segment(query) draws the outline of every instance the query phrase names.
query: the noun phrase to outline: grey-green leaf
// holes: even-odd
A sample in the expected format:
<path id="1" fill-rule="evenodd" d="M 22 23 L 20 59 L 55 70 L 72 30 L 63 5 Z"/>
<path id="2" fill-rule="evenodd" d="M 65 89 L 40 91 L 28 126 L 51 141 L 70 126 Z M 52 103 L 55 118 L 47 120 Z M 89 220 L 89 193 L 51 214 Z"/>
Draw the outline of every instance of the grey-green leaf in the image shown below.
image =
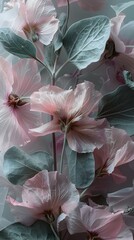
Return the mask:
<path id="1" fill-rule="evenodd" d="M 50 71 L 52 74 L 54 65 L 55 60 L 55 56 L 56 58 L 54 51 L 54 46 L 52 42 L 50 45 L 44 47 L 45 57 L 44 62 L 47 67 Z"/>
<path id="2" fill-rule="evenodd" d="M 29 155 L 20 149 L 16 148 L 17 147 L 12 147 L 5 153 L 4 158 L 3 170 L 5 175 L 11 183 L 16 184 L 23 184 L 27 179 L 32 177 L 40 171 L 45 169 L 50 170 L 52 170 L 53 162 L 53 160 L 51 156 L 46 152 L 36 152 Z"/>
<path id="3" fill-rule="evenodd" d="M 32 225 L 33 226 L 28 227 L 18 223 L 12 225 L 8 227 L 2 231 L 0 233 L 0 240 L 56 240 L 56 239 L 49 225 L 46 223 L 42 221 L 37 221 L 37 222 Z"/>
<path id="4" fill-rule="evenodd" d="M 5 49 L 6 50 L 10 53 L 17 56 L 21 58 L 36 58 L 36 49 L 34 45 L 28 40 L 26 40 L 17 35 L 12 31 L 8 28 L 0 28 L 0 41 Z"/>
<path id="5" fill-rule="evenodd" d="M 110 23 L 109 19 L 105 16 L 96 16 L 98 17 L 94 17 L 81 20 L 71 25 L 71 26 L 68 30 L 63 40 L 63 44 L 67 53 L 68 59 L 68 61 L 72 62 L 79 70 L 83 69 L 93 62 L 97 62 L 100 58 L 102 53 L 104 52 L 105 46 L 110 34 Z"/>
<path id="6" fill-rule="evenodd" d="M 129 133 L 127 134 L 133 135 L 134 133 L 134 90 L 126 85 L 124 85 L 117 88 L 117 89 L 110 93 L 104 96 L 101 100 L 99 104 L 98 114 L 97 117 L 98 119 L 105 118 L 109 121 L 111 125 L 117 127 L 117 128 L 121 128 L 127 131 Z"/>
<path id="7" fill-rule="evenodd" d="M 75 184 L 76 188 L 83 189 L 89 187 L 94 179 L 95 170 L 95 166 L 94 159 L 92 153 L 77 153 L 77 152 L 70 150 L 72 149 L 67 148 L 68 154 L 67 152 L 68 158 L 68 165 L 69 175 L 71 182 Z"/>

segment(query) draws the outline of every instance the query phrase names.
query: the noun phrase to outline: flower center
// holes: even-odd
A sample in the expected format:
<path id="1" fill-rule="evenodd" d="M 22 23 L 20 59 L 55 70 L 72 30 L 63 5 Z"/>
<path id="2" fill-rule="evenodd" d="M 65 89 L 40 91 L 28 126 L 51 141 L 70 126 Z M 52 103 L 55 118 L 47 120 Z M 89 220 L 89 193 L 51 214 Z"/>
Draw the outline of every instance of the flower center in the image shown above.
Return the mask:
<path id="1" fill-rule="evenodd" d="M 59 120 L 60 122 L 60 127 L 62 132 L 68 132 L 70 130 L 71 126 L 71 121 L 65 118 L 63 118 Z"/>
<path id="2" fill-rule="evenodd" d="M 97 233 L 93 232 L 88 232 L 88 240 L 102 240 L 98 235 Z"/>
<path id="3" fill-rule="evenodd" d="M 106 44 L 104 55 L 104 58 L 107 59 L 113 59 L 114 57 L 119 55 L 120 54 L 116 52 L 115 48 L 115 44 L 113 40 L 111 39 L 109 39 Z"/>
<path id="4" fill-rule="evenodd" d="M 46 211 L 44 212 L 46 221 L 50 224 L 55 221 L 55 219 L 54 215 L 51 210 Z"/>
<path id="5" fill-rule="evenodd" d="M 24 26 L 23 29 L 24 32 L 28 39 L 32 41 L 33 42 L 35 42 L 39 40 L 39 36 L 37 32 L 37 26 L 35 25 L 28 25 L 28 24 Z"/>
<path id="6" fill-rule="evenodd" d="M 17 107 L 25 105 L 27 102 L 22 100 L 19 100 L 21 99 L 17 96 L 19 95 L 14 94 L 10 94 L 8 97 L 8 104 L 10 107 L 17 108 Z"/>

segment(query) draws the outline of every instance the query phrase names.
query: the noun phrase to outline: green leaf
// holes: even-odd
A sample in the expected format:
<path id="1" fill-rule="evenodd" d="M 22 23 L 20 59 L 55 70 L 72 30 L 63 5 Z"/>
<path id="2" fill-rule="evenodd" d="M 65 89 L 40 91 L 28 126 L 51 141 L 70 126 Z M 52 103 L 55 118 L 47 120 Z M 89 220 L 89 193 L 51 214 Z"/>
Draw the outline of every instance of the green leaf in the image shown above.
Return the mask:
<path id="1" fill-rule="evenodd" d="M 56 239 L 49 225 L 46 223 L 42 221 L 37 221 L 37 222 L 32 225 L 33 226 L 28 227 L 23 225 L 19 223 L 18 223 L 11 225 L 5 229 L 0 232 L 0 240 L 56 240 Z"/>
<path id="2" fill-rule="evenodd" d="M 12 147 L 6 152 L 4 156 L 4 160 L 3 169 L 4 173 L 10 182 L 14 184 L 22 184 L 28 179 L 32 177 L 40 171 L 44 169 L 51 170 L 52 170 L 53 162 L 53 160 L 51 156 L 46 152 L 36 152 L 30 155 L 26 153 L 20 149 L 16 148 L 17 147 Z"/>
<path id="3" fill-rule="evenodd" d="M 116 5 L 111 5 L 112 9 L 115 11 L 116 15 L 118 15 L 123 11 L 129 7 L 133 6 L 134 5 L 134 1 L 131 1 L 123 3 L 119 3 Z"/>
<path id="4" fill-rule="evenodd" d="M 96 16 L 98 17 L 94 17 L 81 20 L 71 25 L 71 26 L 68 30 L 63 40 L 63 44 L 67 53 L 68 59 L 68 61 L 72 62 L 80 70 L 85 68 L 90 64 L 93 62 L 97 62 L 100 58 L 102 53 L 104 52 L 105 46 L 110 34 L 110 23 L 109 19 L 105 16 Z"/>
<path id="5" fill-rule="evenodd" d="M 123 71 L 123 73 L 126 85 L 133 89 L 134 91 L 134 80 L 133 82 L 132 74 L 131 73 L 127 71 Z"/>
<path id="6" fill-rule="evenodd" d="M 45 58 L 44 62 L 46 66 L 47 66 L 51 73 L 53 73 L 53 70 L 56 57 L 56 53 L 58 56 L 58 52 L 61 48 L 63 44 L 62 41 L 63 38 L 62 33 L 62 27 L 63 27 L 66 20 L 66 15 L 63 13 L 61 13 L 59 17 L 60 22 L 59 24 L 59 28 L 55 35 L 54 34 L 54 38 L 51 44 L 47 46 L 43 47 L 45 48 Z"/>
<path id="7" fill-rule="evenodd" d="M 94 159 L 92 153 L 78 153 L 74 151 L 73 151 L 67 147 L 68 163 L 69 176 L 71 181 L 71 182 L 75 184 L 76 188 L 83 189 L 89 187 L 94 179 L 95 173 L 95 166 Z"/>
<path id="8" fill-rule="evenodd" d="M 56 58 L 54 51 L 54 46 L 52 42 L 50 45 L 44 47 L 45 55 L 45 57 L 44 62 L 47 67 L 50 71 L 52 74 L 54 65 L 55 60 L 55 56 Z"/>
<path id="9" fill-rule="evenodd" d="M 5 49 L 6 50 L 10 53 L 17 56 L 21 58 L 35 58 L 36 60 L 36 49 L 34 45 L 28 40 L 26 40 L 17 35 L 12 31 L 8 28 L 0 28 L 0 41 Z"/>
<path id="10" fill-rule="evenodd" d="M 97 117 L 98 119 L 105 118 L 109 121 L 111 125 L 117 127 L 117 128 L 121 128 L 127 131 L 129 133 L 127 134 L 133 135 L 134 133 L 134 90 L 127 86 L 128 85 L 124 85 L 117 88 L 117 89 L 110 93 L 104 96 L 101 100 L 99 104 L 98 114 Z"/>

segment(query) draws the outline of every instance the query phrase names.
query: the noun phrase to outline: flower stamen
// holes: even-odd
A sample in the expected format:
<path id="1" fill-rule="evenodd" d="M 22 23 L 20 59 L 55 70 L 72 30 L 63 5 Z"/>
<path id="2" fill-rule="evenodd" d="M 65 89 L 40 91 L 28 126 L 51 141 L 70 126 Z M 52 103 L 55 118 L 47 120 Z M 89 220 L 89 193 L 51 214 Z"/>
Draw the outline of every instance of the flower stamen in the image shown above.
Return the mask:
<path id="1" fill-rule="evenodd" d="M 17 108 L 17 107 L 25 105 L 27 102 L 22 100 L 17 96 L 19 95 L 14 94 L 10 94 L 8 98 L 8 104 L 10 107 Z"/>

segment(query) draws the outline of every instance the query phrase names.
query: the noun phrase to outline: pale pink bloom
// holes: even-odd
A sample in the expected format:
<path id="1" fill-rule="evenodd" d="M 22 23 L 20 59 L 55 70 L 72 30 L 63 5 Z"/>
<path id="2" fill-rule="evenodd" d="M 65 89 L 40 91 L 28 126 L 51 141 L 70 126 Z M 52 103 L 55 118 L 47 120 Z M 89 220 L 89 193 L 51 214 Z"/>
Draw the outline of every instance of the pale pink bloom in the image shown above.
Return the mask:
<path id="1" fill-rule="evenodd" d="M 128 188 L 124 188 L 112 193 L 109 193 L 107 199 L 108 204 L 112 209 L 114 211 L 122 210 L 126 213 L 130 213 L 133 212 L 134 208 L 134 187 L 126 187 Z"/>
<path id="2" fill-rule="evenodd" d="M 54 35 L 58 29 L 59 20 L 57 19 L 56 18 L 56 12 L 54 6 L 51 1 L 52 0 L 27 0 L 26 3 L 21 3 L 19 8 L 18 11 L 18 16 L 13 26 L 14 29 L 24 33 L 28 39 L 29 39 L 35 43 L 39 41 L 40 42 L 45 45 L 49 45 L 52 40 L 54 36 Z"/>
<path id="3" fill-rule="evenodd" d="M 112 127 L 111 130 L 106 139 L 106 143 L 99 149 L 95 149 L 94 153 L 96 173 L 99 176 L 106 175 L 104 174 L 109 174 L 113 173 L 115 168 L 118 166 L 122 165 L 131 161 L 134 159 L 134 143 L 124 130 L 115 128 Z"/>
<path id="4" fill-rule="evenodd" d="M 69 0 L 69 3 L 77 2 L 79 6 L 86 10 L 94 11 L 98 11 L 100 10 L 105 6 L 106 0 L 93 0 L 95 1 L 91 0 Z M 57 0 L 57 3 L 59 7 L 67 5 L 67 0 Z"/>
<path id="5" fill-rule="evenodd" d="M 89 240 L 97 239 L 101 239 L 106 240 L 104 239 L 111 240 L 123 239 L 124 240 L 129 239 L 133 240 L 132 234 L 128 229 L 123 220 L 122 213 L 122 211 L 115 213 L 111 213 L 108 208 L 100 207 L 91 207 L 84 204 L 79 204 L 81 205 L 73 210 L 70 214 L 66 215 L 67 214 L 62 214 L 62 218 L 60 215 L 59 220 L 63 219 L 61 220 L 63 221 L 65 219 L 69 233 L 72 234 L 84 232 L 86 232 Z M 60 220 L 59 222 L 59 227 L 60 225 Z"/>
<path id="6" fill-rule="evenodd" d="M 134 235 L 134 215 L 133 217 L 134 209 L 134 187 L 126 187 L 128 188 L 124 188 L 112 193 L 109 193 L 107 198 L 107 202 L 109 206 L 112 210 L 112 211 L 116 212 L 121 210 L 124 211 L 124 220 L 126 224 L 133 233 Z"/>
<path id="7" fill-rule="evenodd" d="M 28 129 L 32 126 L 37 126 L 41 122 L 40 115 L 36 113 L 30 112 L 30 106 L 26 97 L 30 96 L 33 91 L 37 90 L 41 86 L 40 81 L 40 75 L 38 72 L 38 68 L 36 62 L 32 60 L 21 60 L 16 64 L 12 66 L 4 59 L 0 58 L 0 134 L 0 142 L 1 150 L 4 150 L 14 145 L 21 145 L 26 143 L 30 141 L 30 137 L 28 133 Z"/>
<path id="8" fill-rule="evenodd" d="M 13 214 L 17 221 L 24 224 L 28 226 L 34 223 L 38 219 L 46 221 L 50 223 L 54 222 L 56 218 L 60 215 L 61 211 L 65 213 L 68 213 L 74 209 L 78 205 L 79 199 L 79 194 L 75 187 L 75 185 L 69 182 L 69 180 L 64 175 L 57 172 L 48 172 L 47 170 L 43 170 L 30 179 L 28 179 L 22 187 L 22 200 L 18 201 L 9 196 L 8 195 L 7 199 L 10 204 L 11 210 Z"/>
<path id="9" fill-rule="evenodd" d="M 0 171 L 0 231 L 12 224 L 14 224 L 16 221 L 12 214 L 8 205 L 9 205 L 7 201 L 6 202 L 6 198 L 9 191 L 11 194 L 12 192 L 13 196 L 16 191 L 16 185 L 11 184 L 6 178 L 1 175 L 3 175 Z"/>
<path id="10" fill-rule="evenodd" d="M 111 19 L 111 30 L 110 37 L 106 44 L 106 47 L 101 59 L 103 59 L 105 60 L 107 64 L 114 64 L 116 69 L 117 75 L 117 79 L 118 77 L 118 75 L 122 73 L 123 70 L 133 71 L 134 59 L 133 49 L 131 47 L 128 51 L 127 45 L 126 47 L 125 40 L 124 42 L 122 37 L 120 37 L 120 35 L 121 27 L 125 17 L 125 15 L 121 14 Z M 131 52 L 130 50 L 131 49 Z"/>
<path id="11" fill-rule="evenodd" d="M 85 81 L 84 83 L 78 84 L 75 90 L 70 89 L 68 90 L 64 90 L 56 86 L 49 85 L 41 88 L 39 92 L 36 92 L 31 95 L 31 107 L 32 111 L 35 111 L 47 113 L 53 116 L 53 120 L 39 127 L 34 129 L 30 129 L 31 133 L 36 136 L 40 136 L 50 134 L 56 132 L 66 133 L 67 140 L 69 145 L 72 150 L 79 152 L 88 152 L 93 151 L 96 147 L 100 148 L 103 144 L 105 140 L 105 129 L 106 123 L 105 119 L 99 120 L 94 120 L 94 118 L 87 115 L 93 113 L 97 110 L 97 106 L 100 99 L 102 95 L 97 91 L 95 91 L 93 84 Z"/>
<path id="12" fill-rule="evenodd" d="M 9 28 L 18 35 L 25 39 L 28 39 L 33 42 L 35 46 L 37 49 L 37 56 L 40 60 L 44 61 L 44 48 L 43 44 L 45 45 L 49 45 L 53 39 L 54 35 L 57 31 L 58 29 L 59 21 L 56 17 L 56 12 L 54 6 L 51 1 L 52 0 L 27 0 L 26 3 L 22 0 L 15 0 L 17 1 L 13 1 L 9 2 L 9 5 L 11 5 L 11 9 L 7 11 L 2 12 L 0 15 L 1 19 L 2 19 L 0 25 L 3 29 L 3 27 L 7 27 Z"/>

